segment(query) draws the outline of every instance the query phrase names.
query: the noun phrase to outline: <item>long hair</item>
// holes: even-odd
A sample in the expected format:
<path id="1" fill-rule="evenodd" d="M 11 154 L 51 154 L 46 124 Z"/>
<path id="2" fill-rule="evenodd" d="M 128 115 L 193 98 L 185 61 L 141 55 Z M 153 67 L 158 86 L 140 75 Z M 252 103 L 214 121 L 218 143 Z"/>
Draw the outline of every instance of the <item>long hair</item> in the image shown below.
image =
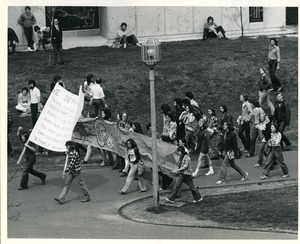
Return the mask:
<path id="1" fill-rule="evenodd" d="M 107 108 L 106 107 L 103 111 L 105 115 L 103 119 L 106 120 L 112 119 L 111 118 L 111 113 L 110 109 Z"/>
<path id="2" fill-rule="evenodd" d="M 270 42 L 271 41 L 273 40 L 276 46 L 278 46 L 278 40 L 277 42 L 276 38 L 270 38 Z"/>
<path id="3" fill-rule="evenodd" d="M 33 84 L 34 87 L 38 86 L 37 85 L 35 81 L 36 80 L 29 80 L 28 83 L 28 85 Z"/>
<path id="4" fill-rule="evenodd" d="M 136 127 L 135 128 L 134 132 L 141 134 L 143 134 L 143 131 L 141 126 L 139 122 L 135 122 L 132 124 Z"/>
<path id="5" fill-rule="evenodd" d="M 167 115 L 168 112 L 172 110 L 171 109 L 169 105 L 167 104 L 162 104 L 161 107 L 161 109 L 164 115 Z"/>
<path id="6" fill-rule="evenodd" d="M 188 154 L 186 153 L 188 152 L 186 152 L 184 147 L 183 146 L 179 146 L 177 149 L 178 152 L 179 150 L 182 154 L 182 158 L 183 157 Z"/>
<path id="7" fill-rule="evenodd" d="M 129 149 L 127 145 L 128 142 L 130 142 L 132 147 L 131 149 L 133 149 L 137 148 L 137 145 L 135 141 L 131 138 L 126 141 L 126 145 L 127 149 Z"/>
<path id="8" fill-rule="evenodd" d="M 94 77 L 94 75 L 92 74 L 88 74 L 86 80 L 87 78 L 87 81 L 88 87 L 92 81 L 92 80 Z"/>
<path id="9" fill-rule="evenodd" d="M 207 23 L 209 23 L 209 20 L 212 20 L 212 23 L 214 21 L 213 17 L 209 16 L 207 19 Z"/>
<path id="10" fill-rule="evenodd" d="M 227 112 L 228 110 L 227 105 L 223 105 L 221 106 L 224 110 L 224 112 Z"/>

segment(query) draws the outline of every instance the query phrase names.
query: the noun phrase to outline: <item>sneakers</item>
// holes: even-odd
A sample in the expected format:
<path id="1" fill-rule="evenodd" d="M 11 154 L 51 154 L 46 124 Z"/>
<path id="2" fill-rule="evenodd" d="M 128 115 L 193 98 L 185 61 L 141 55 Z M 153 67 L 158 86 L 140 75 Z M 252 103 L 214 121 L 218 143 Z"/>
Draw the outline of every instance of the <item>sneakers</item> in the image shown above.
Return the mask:
<path id="1" fill-rule="evenodd" d="M 127 48 L 127 44 L 125 43 L 123 46 L 123 48 Z"/>
<path id="2" fill-rule="evenodd" d="M 102 164 L 101 162 L 100 167 L 102 167 L 106 166 L 106 162 L 102 161 Z"/>
<path id="3" fill-rule="evenodd" d="M 126 172 L 122 172 L 120 176 L 121 177 L 126 177 L 127 175 L 127 173 Z"/>
<path id="4" fill-rule="evenodd" d="M 246 180 L 248 176 L 248 172 L 246 172 L 245 176 L 242 177 L 241 181 L 245 181 Z"/>
<path id="5" fill-rule="evenodd" d="M 287 175 L 283 175 L 282 178 L 288 178 L 289 176 L 289 174 L 285 174 Z"/>
<path id="6" fill-rule="evenodd" d="M 80 201 L 84 203 L 85 202 L 89 202 L 90 201 L 90 197 L 86 197 Z"/>
<path id="7" fill-rule="evenodd" d="M 225 181 L 220 180 L 216 182 L 217 185 L 224 184 L 227 182 Z"/>
<path id="8" fill-rule="evenodd" d="M 207 176 L 215 174 L 214 173 L 214 171 L 208 171 L 205 175 Z"/>
<path id="9" fill-rule="evenodd" d="M 193 200 L 193 203 L 201 202 L 203 200 L 202 196 L 201 198 L 197 200 Z"/>
<path id="10" fill-rule="evenodd" d="M 63 201 L 62 200 L 58 198 L 54 198 L 54 200 L 58 202 L 59 204 L 63 204 Z"/>
<path id="11" fill-rule="evenodd" d="M 18 187 L 18 190 L 27 190 L 28 188 L 29 187 L 24 188 L 22 187 Z"/>
<path id="12" fill-rule="evenodd" d="M 121 195 L 125 195 L 126 193 L 127 192 L 123 192 L 122 190 L 118 193 Z"/>
<path id="13" fill-rule="evenodd" d="M 264 180 L 270 178 L 268 176 L 264 175 L 259 178 L 262 180 Z"/>
<path id="14" fill-rule="evenodd" d="M 263 165 L 261 165 L 257 163 L 257 164 L 254 165 L 254 167 L 261 167 Z"/>
<path id="15" fill-rule="evenodd" d="M 176 202 L 172 200 L 167 197 L 168 198 L 165 198 L 166 201 L 173 204 Z"/>

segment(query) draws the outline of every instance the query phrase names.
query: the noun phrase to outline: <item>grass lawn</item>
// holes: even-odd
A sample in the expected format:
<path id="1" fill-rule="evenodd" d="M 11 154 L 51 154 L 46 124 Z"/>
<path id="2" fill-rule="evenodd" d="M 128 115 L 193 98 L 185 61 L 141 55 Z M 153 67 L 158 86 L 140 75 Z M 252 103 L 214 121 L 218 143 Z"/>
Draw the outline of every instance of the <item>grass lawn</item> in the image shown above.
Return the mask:
<path id="1" fill-rule="evenodd" d="M 191 203 L 190 191 L 186 196 L 189 198 L 188 203 L 179 208 L 162 205 L 160 205 L 160 213 L 156 213 L 154 218 L 159 217 L 158 215 L 172 213 L 171 216 L 176 216 L 182 213 L 190 217 L 190 219 L 195 219 L 201 221 L 208 220 L 219 224 L 225 228 L 244 229 L 270 229 L 275 230 L 277 229 L 298 231 L 298 185 L 269 190 L 258 190 L 207 196 L 200 203 Z M 180 201 L 185 201 L 185 199 L 180 199 Z"/>
<path id="2" fill-rule="evenodd" d="M 241 112 L 240 94 L 248 95 L 249 99 L 258 99 L 258 88 L 256 84 L 260 78 L 259 67 L 267 67 L 267 56 L 269 41 L 268 37 L 260 37 L 256 39 L 245 38 L 245 52 L 241 52 L 240 40 L 210 40 L 203 43 L 199 40 L 178 42 L 162 43 L 162 59 L 155 69 L 156 81 L 156 104 L 158 124 L 158 132 L 162 132 L 162 122 L 160 106 L 163 102 L 172 106 L 174 97 L 184 98 L 184 93 L 191 90 L 204 112 L 209 108 L 214 108 L 219 116 L 219 106 L 226 104 L 235 119 Z M 16 153 L 10 160 L 15 160 L 19 155 L 22 146 L 15 134 L 19 125 L 27 129 L 31 128 L 31 117 L 21 118 L 15 110 L 15 106 L 17 102 L 17 95 L 30 79 L 35 79 L 42 94 L 42 101 L 45 102 L 50 92 L 49 86 L 55 74 L 60 74 L 71 92 L 78 93 L 79 86 L 83 83 L 87 75 L 91 73 L 104 80 L 103 86 L 107 102 L 112 111 L 113 119 L 117 112 L 127 111 L 130 120 L 140 122 L 144 131 L 146 125 L 150 120 L 150 96 L 148 76 L 148 69 L 140 60 L 140 48 L 131 45 L 128 49 L 112 49 L 108 47 L 80 48 L 65 50 L 64 55 L 67 63 L 62 67 L 48 67 L 48 55 L 43 52 L 22 52 L 15 56 L 9 54 L 8 61 L 8 108 L 12 113 L 14 120 L 14 125 L 10 138 Z M 276 73 L 284 86 L 284 96 L 291 106 L 292 114 L 291 124 L 286 134 L 293 144 L 297 147 L 298 135 L 298 62 L 297 54 L 298 46 L 298 38 L 292 37 L 278 37 L 282 59 L 280 70 Z M 51 157 L 42 162 L 53 162 Z M 273 93 L 271 99 L 275 102 L 275 97 Z"/>

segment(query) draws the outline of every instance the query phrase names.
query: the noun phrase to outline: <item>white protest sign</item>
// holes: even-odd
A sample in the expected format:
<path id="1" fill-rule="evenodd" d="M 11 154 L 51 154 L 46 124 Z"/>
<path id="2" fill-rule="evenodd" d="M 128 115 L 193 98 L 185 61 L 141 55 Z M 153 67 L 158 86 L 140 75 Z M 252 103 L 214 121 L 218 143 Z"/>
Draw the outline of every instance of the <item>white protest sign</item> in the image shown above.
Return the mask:
<path id="1" fill-rule="evenodd" d="M 83 97 L 72 94 L 57 83 L 49 97 L 30 135 L 29 140 L 34 143 L 47 149 L 54 151 L 61 152 L 66 151 L 65 142 L 71 139 L 74 127 L 75 126 L 78 113 L 81 113 L 82 107 L 77 105 L 80 105 L 84 104 L 78 99 L 82 99 Z M 81 108 L 80 112 L 77 111 Z"/>

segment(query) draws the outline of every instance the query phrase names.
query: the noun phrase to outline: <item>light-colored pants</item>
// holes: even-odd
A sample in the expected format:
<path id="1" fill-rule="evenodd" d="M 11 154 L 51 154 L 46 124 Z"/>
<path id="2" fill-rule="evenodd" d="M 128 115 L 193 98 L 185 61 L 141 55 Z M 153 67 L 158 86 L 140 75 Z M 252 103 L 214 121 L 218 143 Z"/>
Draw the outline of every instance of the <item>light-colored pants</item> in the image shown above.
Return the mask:
<path id="1" fill-rule="evenodd" d="M 29 108 L 30 108 L 28 104 L 22 104 L 24 105 L 19 104 L 16 106 L 16 110 L 20 111 L 24 113 L 28 112 L 26 111 L 29 110 Z"/>
<path id="2" fill-rule="evenodd" d="M 84 161 L 87 162 L 89 161 L 92 151 L 92 147 L 93 146 L 89 145 L 88 144 L 87 149 L 85 156 Z M 103 159 L 103 156 L 102 157 Z"/>
<path id="3" fill-rule="evenodd" d="M 199 171 L 202 162 L 204 162 L 204 165 L 208 165 L 207 164 L 205 161 L 205 158 L 207 162 L 208 161 L 209 168 L 210 167 L 212 167 L 212 162 L 208 154 L 205 154 L 200 152 L 198 159 L 198 163 L 196 169 L 198 169 Z"/>
<path id="4" fill-rule="evenodd" d="M 130 166 L 129 161 L 128 159 L 125 159 L 125 166 L 123 170 L 121 171 L 127 173 L 128 173 L 129 167 Z"/>
<path id="5" fill-rule="evenodd" d="M 129 163 L 130 167 L 130 170 L 126 179 L 126 181 L 124 187 L 122 188 L 122 192 L 126 192 L 137 174 L 138 168 L 138 164 Z M 140 191 L 146 191 L 147 189 L 145 184 L 144 179 L 142 175 L 139 175 L 139 183 Z"/>
<path id="6" fill-rule="evenodd" d="M 271 114 L 274 115 L 275 109 L 270 99 L 269 93 L 268 89 L 267 91 L 259 91 L 259 103 L 262 108 L 262 105 L 265 100 L 268 106 L 269 106 L 271 110 Z"/>
<path id="7" fill-rule="evenodd" d="M 66 178 L 67 176 L 66 181 L 64 187 L 60 195 L 59 194 L 59 198 L 63 203 L 64 201 L 66 196 L 68 192 L 72 182 L 74 178 L 77 178 L 77 180 L 79 184 L 82 189 L 85 196 L 85 197 L 89 197 L 89 193 L 86 185 L 81 175 L 81 171 L 75 173 L 67 172 Z"/>

